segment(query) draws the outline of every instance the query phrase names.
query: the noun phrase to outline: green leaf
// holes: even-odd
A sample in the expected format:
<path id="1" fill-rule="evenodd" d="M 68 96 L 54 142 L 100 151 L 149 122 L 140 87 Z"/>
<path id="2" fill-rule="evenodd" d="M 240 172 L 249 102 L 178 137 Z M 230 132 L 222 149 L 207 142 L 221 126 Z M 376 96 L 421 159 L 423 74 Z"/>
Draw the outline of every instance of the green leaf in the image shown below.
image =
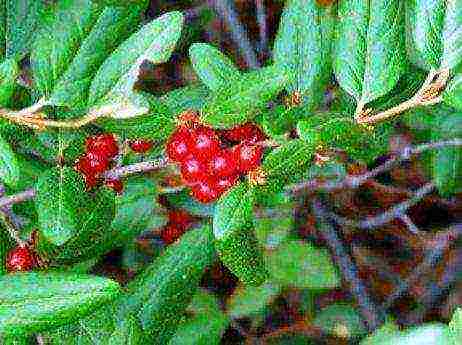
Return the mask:
<path id="1" fill-rule="evenodd" d="M 433 178 L 434 182 L 437 187 L 440 194 L 446 197 L 453 194 L 458 193 L 462 191 L 462 146 L 448 146 L 437 150 L 435 153 L 433 165 Z M 435 141 L 454 138 L 462 138 L 462 117 L 460 113 L 454 113 L 443 119 L 439 126 L 433 134 Z"/>
<path id="2" fill-rule="evenodd" d="M 175 89 L 169 92 L 161 97 L 161 101 L 167 105 L 170 109 L 173 114 L 178 114 L 186 110 L 192 109 L 198 111 L 204 106 L 206 98 L 208 97 L 210 91 L 207 87 L 202 84 L 197 84 Z"/>
<path id="3" fill-rule="evenodd" d="M 457 344 L 462 342 L 462 310 L 459 306 L 455 311 L 450 322 L 449 323 L 449 330 L 451 334 L 454 344 Z"/>
<path id="4" fill-rule="evenodd" d="M 115 330 L 110 337 L 107 343 L 108 345 L 112 344 L 117 345 L 137 345 L 142 344 L 144 336 L 140 325 L 138 320 L 132 315 L 128 314 L 117 326 Z"/>
<path id="5" fill-rule="evenodd" d="M 148 333 L 160 344 L 166 344 L 175 332 L 179 322 L 183 317 L 185 311 L 196 292 L 205 268 L 213 263 L 216 257 L 213 242 L 212 228 L 207 225 L 200 228 L 189 231 L 183 235 L 179 241 L 168 247 L 166 251 L 139 276 L 129 284 L 126 297 L 121 299 L 117 315 L 123 318 L 126 313 L 136 313 L 141 323 L 143 330 Z"/>
<path id="6" fill-rule="evenodd" d="M 5 263 L 6 265 L 6 257 L 9 250 L 13 247 L 13 243 L 12 240 L 7 232 L 7 230 L 2 226 L 0 226 L 0 277 L 5 274 L 7 273 Z"/>
<path id="7" fill-rule="evenodd" d="M 350 338 L 359 336 L 367 333 L 363 323 L 362 317 L 354 307 L 347 304 L 339 303 L 330 305 L 324 308 L 318 313 L 313 321 L 313 325 L 318 327 L 330 334 L 341 337 L 346 335 Z"/>
<path id="8" fill-rule="evenodd" d="M 462 73 L 454 76 L 454 77 L 449 83 L 445 89 L 443 95 L 443 100 L 446 104 L 455 108 L 460 111 L 462 111 Z"/>
<path id="9" fill-rule="evenodd" d="M 116 47 L 136 29 L 138 23 L 141 19 L 141 7 L 132 5 L 132 8 L 114 7 L 108 7 L 103 10 L 94 24 L 86 37 L 84 37 L 75 55 L 66 70 L 56 83 L 49 98 L 49 103 L 56 105 L 63 106 L 82 107 L 86 105 L 88 92 L 91 82 L 99 67 Z M 61 25 L 65 26 L 69 24 L 60 22 Z M 50 40 L 55 37 L 49 37 Z"/>
<path id="10" fill-rule="evenodd" d="M 5 54 L 7 58 L 12 58 L 21 59 L 29 50 L 36 31 L 39 26 L 39 18 L 44 9 L 47 4 L 46 0 L 2 0 L 1 5 L 1 29 L 0 38 L 1 42 L 0 55 Z"/>
<path id="11" fill-rule="evenodd" d="M 268 282 L 258 287 L 248 286 L 241 286 L 237 288 L 229 300 L 227 308 L 227 314 L 234 319 L 245 317 L 251 317 L 264 311 L 267 306 L 278 296 L 281 291 L 279 286 L 270 282 Z"/>
<path id="12" fill-rule="evenodd" d="M 15 154 L 9 144 L 0 135 L 0 180 L 4 183 L 8 185 L 15 186 L 19 182 L 20 176 L 20 170 L 18 162 Z"/>
<path id="13" fill-rule="evenodd" d="M 225 266 L 239 278 L 244 284 L 257 286 L 262 284 L 267 278 L 267 272 L 264 264 L 262 251 L 256 238 L 254 232 L 252 211 L 254 199 L 254 190 L 244 183 L 241 183 L 231 189 L 220 198 L 216 205 L 215 212 L 213 219 L 213 229 L 216 240 L 215 245 L 221 259 Z"/>
<path id="14" fill-rule="evenodd" d="M 117 296 L 120 290 L 118 284 L 111 280 L 95 276 L 55 273 L 19 273 L 0 277 L 0 284 L 2 288 L 0 292 L 0 334 L 25 334 L 33 332 L 38 332 L 72 322 L 92 312 L 97 307 L 111 300 Z"/>
<path id="15" fill-rule="evenodd" d="M 299 241 L 290 241 L 278 247 L 278 249 L 267 257 L 267 264 L 270 274 L 272 280 L 284 286 L 290 286 L 299 288 L 322 289 L 337 288 L 340 284 L 340 278 L 333 264 L 329 254 L 326 250 L 316 248 L 310 244 Z"/>
<path id="16" fill-rule="evenodd" d="M 47 18 L 48 22 L 44 24 L 42 29 L 33 43 L 31 55 L 31 66 L 34 77 L 35 85 L 40 94 L 45 96 L 49 96 L 60 79 L 65 74 L 78 52 L 79 48 L 91 31 L 98 19 L 101 12 L 101 9 L 89 0 L 60 0 Z M 74 66 L 85 69 L 91 66 Z M 75 73 L 75 70 L 68 73 Z"/>
<path id="17" fill-rule="evenodd" d="M 114 98 L 122 99 L 131 98 L 133 93 L 133 87 L 138 77 L 140 67 L 143 62 L 147 60 L 154 64 L 165 62 L 169 59 L 174 48 L 180 36 L 183 24 L 183 15 L 179 12 L 171 12 L 165 14 L 149 23 L 145 25 L 138 31 L 131 36 L 113 52 L 109 58 L 102 64 L 91 84 L 89 99 L 89 104 L 93 105 L 101 101 L 114 102 Z"/>
<path id="18" fill-rule="evenodd" d="M 217 91 L 220 89 L 228 87 L 229 83 L 240 79 L 241 74 L 237 68 L 230 59 L 214 47 L 204 43 L 194 43 L 189 50 L 189 54 L 193 68 L 203 83 L 212 91 Z"/>
<path id="19" fill-rule="evenodd" d="M 197 315 L 179 324 L 178 329 L 173 338 L 169 341 L 168 345 L 217 345 L 221 344 L 221 338 L 226 329 L 229 324 L 229 319 L 222 313 L 211 315 L 204 314 Z"/>
<path id="20" fill-rule="evenodd" d="M 462 2 L 459 0 L 452 1 L 436 0 L 414 0 L 410 1 L 406 1 L 406 7 L 408 54 L 411 61 L 418 66 L 427 70 L 442 68 L 455 68 L 462 60 L 462 52 L 460 48 L 462 44 L 462 33 L 460 30 L 462 23 Z"/>
<path id="21" fill-rule="evenodd" d="M 218 314 L 222 313 L 217 297 L 212 293 L 204 289 L 199 289 L 193 298 L 187 310 L 189 312 L 196 314 L 210 314 L 208 315 Z"/>
<path id="22" fill-rule="evenodd" d="M 316 144 L 300 139 L 295 139 L 283 144 L 269 153 L 263 160 L 262 167 L 267 177 L 267 184 L 272 190 L 281 191 L 284 185 L 298 181 L 306 172 L 311 163 Z"/>
<path id="23" fill-rule="evenodd" d="M 20 72 L 18 64 L 16 60 L 12 59 L 5 59 L 0 65 L 0 106 L 5 107 L 9 107 L 11 103 L 11 99 L 19 85 L 16 84 L 16 79 Z"/>
<path id="24" fill-rule="evenodd" d="M 286 4 L 275 41 L 273 51 L 275 64 L 294 71 L 294 80 L 285 87 L 290 94 L 297 91 L 303 96 L 304 102 L 313 107 L 319 106 L 323 99 L 332 71 L 332 58 L 331 54 L 335 21 L 335 6 L 321 6 L 311 0 L 289 0 Z"/>
<path id="25" fill-rule="evenodd" d="M 62 245 L 79 232 L 84 220 L 79 212 L 83 209 L 87 200 L 84 183 L 82 177 L 71 168 L 65 167 L 63 168 L 54 168 L 45 172 L 38 180 L 36 186 L 37 197 L 36 198 L 36 206 L 38 214 L 39 228 L 41 232 L 47 240 L 56 245 Z"/>
<path id="26" fill-rule="evenodd" d="M 278 66 L 270 66 L 251 72 L 244 74 L 240 80 L 230 83 L 226 87 L 215 92 L 211 99 L 202 109 L 202 120 L 216 128 L 229 128 L 248 121 L 254 118 L 258 112 L 264 109 L 269 101 L 278 95 L 289 80 L 289 72 L 283 70 Z"/>
<path id="27" fill-rule="evenodd" d="M 336 44 L 336 55 L 334 61 L 334 69 L 337 80 L 342 88 L 355 98 L 358 103 L 365 104 L 389 92 L 396 84 L 404 71 L 406 60 L 404 42 L 404 1 L 373 0 L 367 2 L 360 0 L 353 0 L 349 1 L 340 1 L 338 11 L 338 38 Z"/>

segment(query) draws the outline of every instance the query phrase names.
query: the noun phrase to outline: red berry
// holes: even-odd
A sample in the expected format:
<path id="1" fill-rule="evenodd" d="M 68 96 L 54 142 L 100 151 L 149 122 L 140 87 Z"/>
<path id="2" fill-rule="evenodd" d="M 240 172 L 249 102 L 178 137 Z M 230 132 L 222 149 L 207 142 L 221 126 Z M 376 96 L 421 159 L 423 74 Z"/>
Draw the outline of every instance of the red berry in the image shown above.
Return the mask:
<path id="1" fill-rule="evenodd" d="M 86 187 L 89 190 L 95 187 L 98 183 L 98 179 L 96 175 L 91 174 L 89 175 L 83 175 L 85 181 Z"/>
<path id="2" fill-rule="evenodd" d="M 153 142 L 148 140 L 134 140 L 130 142 L 129 145 L 132 150 L 133 151 L 137 153 L 145 153 L 152 149 L 153 145 Z"/>
<path id="3" fill-rule="evenodd" d="M 190 144 L 192 139 L 191 132 L 187 127 L 181 126 L 171 135 L 167 143 L 166 150 L 167 155 L 169 159 L 175 162 L 179 162 L 183 161 L 190 152 L 191 148 Z"/>
<path id="4" fill-rule="evenodd" d="M 88 154 L 90 152 L 96 155 L 109 159 L 114 158 L 118 154 L 119 150 L 116 138 L 112 133 L 107 133 L 98 135 L 87 138 L 86 143 L 86 150 Z"/>
<path id="5" fill-rule="evenodd" d="M 105 185 L 110 188 L 114 190 L 116 193 L 121 194 L 123 191 L 124 186 L 123 185 L 122 181 L 118 179 L 109 179 L 105 181 Z"/>
<path id="6" fill-rule="evenodd" d="M 76 164 L 76 170 L 86 175 L 96 175 L 104 172 L 108 169 L 109 165 L 109 160 L 105 157 L 90 152 L 85 155 L 79 158 Z"/>
<path id="7" fill-rule="evenodd" d="M 243 143 L 245 144 L 240 144 L 233 147 L 234 157 L 237 164 L 238 170 L 243 173 L 245 173 L 258 167 L 260 164 L 263 153 L 263 148 L 260 146 L 250 145 Z"/>
<path id="8" fill-rule="evenodd" d="M 6 267 L 8 272 L 29 271 L 36 266 L 36 261 L 34 255 L 28 247 L 17 246 L 8 252 L 6 259 Z"/>
<path id="9" fill-rule="evenodd" d="M 186 229 L 178 227 L 172 224 L 168 224 L 163 228 L 161 233 L 160 235 L 165 244 L 170 244 L 174 242 L 184 233 Z"/>
<path id="10" fill-rule="evenodd" d="M 169 223 L 176 226 L 177 227 L 187 229 L 193 221 L 193 219 L 191 215 L 187 212 L 183 210 L 173 210 L 168 213 Z"/>
<path id="11" fill-rule="evenodd" d="M 235 185 L 238 180 L 239 176 L 237 175 L 232 175 L 230 176 L 221 178 L 216 181 L 216 188 L 218 191 L 220 196 L 222 194 Z"/>
<path id="12" fill-rule="evenodd" d="M 189 155 L 181 164 L 181 173 L 183 178 L 186 183 L 192 183 L 203 180 L 207 177 L 207 164 L 203 160 L 199 159 L 192 155 Z"/>
<path id="13" fill-rule="evenodd" d="M 230 141 L 239 142 L 245 141 L 251 143 L 255 143 L 261 141 L 265 139 L 265 135 L 261 129 L 256 125 L 249 122 L 244 124 L 225 131 L 223 132 L 223 136 Z"/>
<path id="14" fill-rule="evenodd" d="M 219 197 L 219 192 L 216 187 L 215 183 L 211 181 L 203 181 L 193 185 L 191 188 L 191 195 L 197 200 L 203 203 L 209 203 L 215 200 Z"/>
<path id="15" fill-rule="evenodd" d="M 237 169 L 237 165 L 232 151 L 228 149 L 224 150 L 220 150 L 216 155 L 212 157 L 208 164 L 208 169 L 209 175 L 219 177 L 224 177 L 232 175 L 236 173 Z"/>
<path id="16" fill-rule="evenodd" d="M 199 126 L 192 131 L 192 144 L 191 149 L 193 154 L 198 157 L 204 160 L 209 158 L 213 156 L 220 151 L 220 141 L 215 131 L 211 128 L 203 126 Z"/>

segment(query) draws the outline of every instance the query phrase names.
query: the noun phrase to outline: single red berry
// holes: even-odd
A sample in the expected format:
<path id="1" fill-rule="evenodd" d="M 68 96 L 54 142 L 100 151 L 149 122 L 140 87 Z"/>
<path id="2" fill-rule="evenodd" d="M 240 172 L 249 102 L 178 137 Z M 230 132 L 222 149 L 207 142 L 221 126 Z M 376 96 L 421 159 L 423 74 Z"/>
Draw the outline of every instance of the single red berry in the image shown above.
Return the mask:
<path id="1" fill-rule="evenodd" d="M 183 210 L 173 210 L 168 213 L 168 215 L 169 223 L 176 226 L 180 228 L 185 228 L 185 229 L 189 227 L 193 221 L 193 217 L 187 212 Z"/>
<path id="2" fill-rule="evenodd" d="M 181 172 L 183 179 L 186 183 L 192 183 L 203 180 L 207 177 L 207 163 L 202 160 L 198 158 L 191 154 L 181 163 Z"/>
<path id="3" fill-rule="evenodd" d="M 219 192 L 216 187 L 215 183 L 212 181 L 203 181 L 196 184 L 194 184 L 191 188 L 191 194 L 194 198 L 200 202 L 205 203 L 209 203 L 215 200 L 219 197 Z"/>
<path id="4" fill-rule="evenodd" d="M 105 181 L 105 185 L 110 188 L 114 190 L 116 193 L 121 194 L 123 191 L 124 186 L 123 185 L 122 181 L 118 179 L 109 179 Z"/>
<path id="5" fill-rule="evenodd" d="M 29 248 L 25 247 L 17 246 L 8 252 L 6 259 L 6 267 L 8 272 L 30 271 L 32 269 L 36 266 L 36 261 L 35 256 Z"/>
<path id="6" fill-rule="evenodd" d="M 185 228 L 178 227 L 173 224 L 169 224 L 165 226 L 164 226 L 160 235 L 165 244 L 170 244 L 176 241 L 186 230 Z"/>
<path id="7" fill-rule="evenodd" d="M 96 175 L 92 174 L 86 174 L 88 175 L 83 175 L 85 182 L 87 190 L 89 190 L 95 187 L 98 183 L 98 179 Z"/>
<path id="8" fill-rule="evenodd" d="M 108 169 L 109 165 L 109 161 L 106 157 L 98 155 L 92 152 L 88 152 L 87 154 L 79 158 L 75 166 L 76 170 L 80 172 L 85 175 L 96 175 L 104 172 Z"/>
<path id="9" fill-rule="evenodd" d="M 235 185 L 238 180 L 239 176 L 237 175 L 230 175 L 232 176 L 223 177 L 216 180 L 216 188 L 218 191 L 220 196 L 222 194 Z"/>
<path id="10" fill-rule="evenodd" d="M 192 130 L 192 143 L 191 150 L 194 155 L 204 160 L 205 160 L 213 156 L 220 151 L 220 141 L 215 131 L 211 128 L 203 126 L 199 126 Z"/>
<path id="11" fill-rule="evenodd" d="M 243 143 L 245 144 L 240 144 L 233 147 L 234 158 L 237 164 L 238 170 L 242 173 L 246 173 L 249 171 L 254 169 L 260 165 L 261 160 L 263 153 L 263 147 L 254 145 L 250 145 Z"/>
<path id="12" fill-rule="evenodd" d="M 191 139 L 192 141 L 191 131 L 187 128 L 181 125 L 170 137 L 167 143 L 166 147 L 166 151 L 168 158 L 172 161 L 176 162 L 180 162 L 184 160 L 188 155 L 191 151 Z"/>
<path id="13" fill-rule="evenodd" d="M 133 151 L 136 153 L 145 153 L 152 149 L 153 145 L 153 142 L 148 140 L 144 140 L 138 139 L 139 140 L 134 140 L 129 143 L 129 145 L 132 151 Z"/>
<path id="14" fill-rule="evenodd" d="M 119 150 L 116 138 L 112 133 L 106 133 L 87 138 L 86 143 L 86 150 L 88 153 L 90 152 L 98 156 L 104 157 L 108 159 L 112 159 L 118 154 Z"/>
<path id="15" fill-rule="evenodd" d="M 237 172 L 237 165 L 232 151 L 228 149 L 223 149 L 225 150 L 220 150 L 217 154 L 212 157 L 208 163 L 208 172 L 210 176 L 222 177 L 231 176 Z"/>
<path id="16" fill-rule="evenodd" d="M 223 132 L 223 136 L 227 139 L 234 142 L 240 142 L 245 141 L 249 143 L 255 143 L 261 141 L 265 139 L 265 135 L 261 129 L 256 125 L 250 122 L 244 124 L 230 129 Z"/>

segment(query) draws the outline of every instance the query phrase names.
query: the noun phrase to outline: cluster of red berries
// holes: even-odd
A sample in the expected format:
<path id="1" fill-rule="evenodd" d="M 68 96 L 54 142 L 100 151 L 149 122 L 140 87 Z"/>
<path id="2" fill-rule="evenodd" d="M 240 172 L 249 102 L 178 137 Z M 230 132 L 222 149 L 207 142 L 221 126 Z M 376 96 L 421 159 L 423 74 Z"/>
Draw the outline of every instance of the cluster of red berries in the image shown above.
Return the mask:
<path id="1" fill-rule="evenodd" d="M 36 256 L 34 252 L 26 245 L 22 246 L 19 245 L 9 251 L 6 258 L 6 266 L 7 272 L 19 272 L 30 271 L 38 265 Z"/>
<path id="2" fill-rule="evenodd" d="M 86 139 L 85 146 L 86 149 L 85 154 L 78 159 L 75 165 L 76 170 L 83 174 L 87 188 L 90 189 L 96 186 L 102 174 L 108 170 L 113 160 L 119 154 L 119 148 L 116 137 L 111 133 L 102 134 L 93 136 Z M 152 142 L 143 140 L 134 140 L 129 143 L 130 148 L 137 153 L 144 153 L 150 150 L 153 146 Z M 104 183 L 118 193 L 123 192 L 123 183 L 118 179 L 106 179 Z"/>
<path id="3" fill-rule="evenodd" d="M 265 138 L 262 130 L 251 122 L 228 130 L 218 131 L 194 121 L 190 121 L 184 125 L 180 125 L 170 137 L 166 149 L 168 158 L 174 162 L 180 163 L 182 177 L 186 185 L 190 186 L 192 196 L 200 202 L 207 203 L 215 200 L 236 183 L 241 174 L 245 174 L 259 166 L 263 152 L 263 147 L 255 144 Z"/>
<path id="4" fill-rule="evenodd" d="M 194 218 L 190 214 L 185 211 L 181 210 L 171 210 L 168 214 L 168 222 L 162 229 L 160 235 L 162 239 L 165 244 L 170 244 L 176 241 L 181 235 L 187 231 L 194 221 Z"/>

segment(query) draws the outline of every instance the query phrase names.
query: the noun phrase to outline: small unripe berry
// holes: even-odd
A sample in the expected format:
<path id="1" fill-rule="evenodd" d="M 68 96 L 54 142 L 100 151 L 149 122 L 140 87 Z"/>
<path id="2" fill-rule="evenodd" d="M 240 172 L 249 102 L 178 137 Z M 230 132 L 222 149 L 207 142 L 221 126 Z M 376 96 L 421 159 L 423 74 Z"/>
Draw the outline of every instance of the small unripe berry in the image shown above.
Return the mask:
<path id="1" fill-rule="evenodd" d="M 32 251 L 27 247 L 17 246 L 8 252 L 6 259 L 6 267 L 8 272 L 12 272 L 29 271 L 33 269 L 36 265 L 36 260 L 34 255 Z"/>
<path id="2" fill-rule="evenodd" d="M 132 151 L 133 151 L 136 153 L 145 153 L 152 149 L 153 145 L 153 142 L 148 140 L 141 140 L 140 139 L 136 140 L 130 141 L 129 145 Z"/>

